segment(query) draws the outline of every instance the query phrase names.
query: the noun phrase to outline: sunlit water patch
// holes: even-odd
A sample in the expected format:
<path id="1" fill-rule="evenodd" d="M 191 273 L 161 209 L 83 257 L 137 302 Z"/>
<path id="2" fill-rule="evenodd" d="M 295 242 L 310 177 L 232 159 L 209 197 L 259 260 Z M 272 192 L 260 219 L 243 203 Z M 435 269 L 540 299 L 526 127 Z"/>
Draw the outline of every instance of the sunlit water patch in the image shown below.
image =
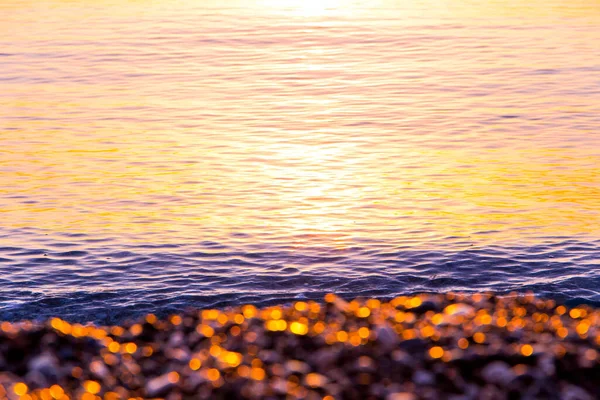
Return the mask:
<path id="1" fill-rule="evenodd" d="M 412 291 L 479 290 L 526 290 L 573 300 L 598 301 L 600 198 L 600 7 L 594 1 L 473 2 L 465 0 L 406 3 L 389 0 L 169 2 L 78 2 L 11 0 L 0 4 L 0 319 L 37 318 L 56 313 L 75 319 L 111 320 L 145 311 L 251 302 L 287 301 L 299 297 L 315 298 L 326 292 L 385 296 Z"/>

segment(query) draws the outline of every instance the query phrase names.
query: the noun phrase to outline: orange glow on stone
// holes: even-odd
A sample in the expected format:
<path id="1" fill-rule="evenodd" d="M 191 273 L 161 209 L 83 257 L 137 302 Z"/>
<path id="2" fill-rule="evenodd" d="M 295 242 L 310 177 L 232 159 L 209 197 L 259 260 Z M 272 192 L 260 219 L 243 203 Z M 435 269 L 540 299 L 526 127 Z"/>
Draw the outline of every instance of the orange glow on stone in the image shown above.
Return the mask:
<path id="1" fill-rule="evenodd" d="M 417 337 L 417 334 L 415 330 L 413 329 L 407 329 L 403 331 L 402 334 L 403 339 L 408 340 L 413 339 Z"/>
<path id="2" fill-rule="evenodd" d="M 90 380 L 84 382 L 83 386 L 86 391 L 94 395 L 100 392 L 101 388 L 101 386 L 98 382 Z"/>
<path id="3" fill-rule="evenodd" d="M 115 336 L 121 336 L 123 335 L 125 331 L 124 328 L 123 328 L 119 326 L 112 326 L 110 330 L 111 334 Z M 63 325 L 64 327 L 64 322 Z"/>
<path id="4" fill-rule="evenodd" d="M 413 298 L 409 300 L 408 307 L 406 308 L 414 308 L 419 307 L 422 303 L 422 302 L 421 298 L 417 297 L 413 297 Z"/>
<path id="5" fill-rule="evenodd" d="M 308 307 L 307 303 L 303 302 L 296 302 L 294 305 L 295 310 L 299 311 L 300 312 L 306 311 L 308 308 Z"/>
<path id="6" fill-rule="evenodd" d="M 252 368 L 250 372 L 250 378 L 254 380 L 261 381 L 265 379 L 265 374 L 266 376 L 265 370 L 261 368 Z"/>
<path id="7" fill-rule="evenodd" d="M 444 352 L 443 348 L 439 346 L 434 346 L 436 347 L 432 347 L 429 351 L 429 354 L 432 358 L 437 359 L 443 357 L 444 353 Z"/>
<path id="8" fill-rule="evenodd" d="M 305 381 L 307 385 L 312 387 L 314 388 L 324 386 L 327 381 L 327 380 L 324 376 L 317 373 L 310 373 L 305 377 Z"/>
<path id="9" fill-rule="evenodd" d="M 325 329 L 325 325 L 321 322 L 317 322 L 313 327 L 314 332 L 317 334 L 321 334 Z"/>
<path id="10" fill-rule="evenodd" d="M 13 388 L 13 391 L 16 395 L 21 396 L 25 395 L 28 391 L 28 389 L 27 385 L 21 382 L 17 383 L 16 383 Z"/>
<path id="11" fill-rule="evenodd" d="M 242 359 L 243 358 L 241 354 L 236 352 L 227 352 L 223 359 L 230 367 L 236 367 L 241 363 Z"/>
<path id="12" fill-rule="evenodd" d="M 250 373 L 250 367 L 249 367 L 246 365 L 240 365 L 237 370 L 237 374 L 241 377 L 249 377 Z"/>
<path id="13" fill-rule="evenodd" d="M 112 341 L 108 346 L 109 351 L 110 351 L 113 353 L 115 353 L 119 351 L 120 349 L 120 345 L 118 342 Z"/>
<path id="14" fill-rule="evenodd" d="M 295 334 L 298 335 L 306 335 L 308 332 L 308 326 L 305 324 L 295 321 L 290 324 L 290 331 Z"/>
<path id="15" fill-rule="evenodd" d="M 356 312 L 356 316 L 360 318 L 366 318 L 370 316 L 371 312 L 371 310 L 367 307 L 360 307 Z"/>
<path id="16" fill-rule="evenodd" d="M 432 327 L 428 325 L 421 329 L 421 336 L 427 338 L 433 336 L 435 332 L 435 329 Z"/>
<path id="17" fill-rule="evenodd" d="M 173 371 L 169 373 L 168 372 L 167 379 L 169 382 L 174 384 L 178 382 L 180 378 L 179 373 Z"/>
<path id="18" fill-rule="evenodd" d="M 137 350 L 137 345 L 134 343 L 127 343 L 125 346 L 125 351 L 130 354 L 134 354 Z"/>
<path id="19" fill-rule="evenodd" d="M 256 316 L 256 311 L 257 313 L 256 307 L 255 307 L 251 305 L 247 305 L 242 308 L 242 311 L 245 318 L 252 318 Z"/>
<path id="20" fill-rule="evenodd" d="M 142 352 L 145 357 L 150 357 L 154 352 L 153 348 L 150 346 L 144 346 Z"/>
<path id="21" fill-rule="evenodd" d="M 477 343 L 481 344 L 485 342 L 486 337 L 484 333 L 478 332 L 473 335 L 473 340 Z"/>
<path id="22" fill-rule="evenodd" d="M 370 330 L 366 327 L 362 327 L 358 329 L 358 334 L 360 338 L 365 339 L 369 338 L 370 334 Z"/>
<path id="23" fill-rule="evenodd" d="M 533 348 L 531 345 L 527 344 L 523 345 L 522 344 L 520 351 L 522 355 L 527 356 L 531 356 L 533 353 Z"/>
<path id="24" fill-rule="evenodd" d="M 395 314 L 394 318 L 396 322 L 400 323 L 404 322 L 406 318 L 406 314 L 404 312 L 400 311 L 399 311 Z"/>
<path id="25" fill-rule="evenodd" d="M 62 398 L 65 393 L 62 387 L 58 385 L 52 385 L 49 389 L 50 394 L 54 399 L 58 399 Z"/>
<path id="26" fill-rule="evenodd" d="M 567 337 L 568 335 L 568 329 L 563 327 L 562 327 L 558 329 L 557 330 L 556 332 L 558 336 L 563 339 Z"/>
<path id="27" fill-rule="evenodd" d="M 143 329 L 141 325 L 139 324 L 135 324 L 133 325 L 132 325 L 130 329 L 129 328 L 131 334 L 135 336 L 139 335 L 142 333 Z"/>
<path id="28" fill-rule="evenodd" d="M 442 314 L 436 313 L 431 319 L 432 323 L 436 325 L 440 325 L 444 320 L 444 316 Z"/>
<path id="29" fill-rule="evenodd" d="M 196 327 L 196 331 L 204 336 L 208 338 L 211 338 L 214 334 L 214 329 L 207 325 L 201 324 Z"/>
<path id="30" fill-rule="evenodd" d="M 220 374 L 219 370 L 215 369 L 216 368 L 212 368 L 207 371 L 206 375 L 209 380 L 214 382 L 220 378 Z"/>
<path id="31" fill-rule="evenodd" d="M 340 342 L 346 342 L 348 339 L 348 333 L 344 331 L 338 331 L 336 335 L 336 339 Z"/>
<path id="32" fill-rule="evenodd" d="M 569 315 L 571 318 L 576 319 L 581 317 L 582 315 L 581 310 L 575 308 L 571 310 L 570 309 Z"/>
<path id="33" fill-rule="evenodd" d="M 583 335 L 587 334 L 588 330 L 589 330 L 590 326 L 589 322 L 584 320 L 585 321 L 580 322 L 576 327 L 576 330 L 579 335 Z"/>
<path id="34" fill-rule="evenodd" d="M 195 371 L 198 370 L 201 366 L 202 364 L 200 360 L 196 358 L 192 358 L 189 362 L 189 368 Z"/>
<path id="35" fill-rule="evenodd" d="M 352 334 L 351 336 L 350 334 L 349 340 L 350 344 L 354 346 L 359 346 L 361 343 L 361 338 L 356 334 Z"/>
<path id="36" fill-rule="evenodd" d="M 146 322 L 153 324 L 157 322 L 157 317 L 153 314 L 148 314 L 145 319 L 146 319 Z"/>
<path id="37" fill-rule="evenodd" d="M 243 323 L 245 321 L 245 317 L 241 314 L 236 314 L 233 319 L 235 323 L 239 325 Z"/>
<path id="38" fill-rule="evenodd" d="M 219 311 L 217 310 L 212 309 L 210 310 L 206 310 L 202 311 L 202 318 L 204 319 L 211 320 L 215 320 L 217 319 L 219 315 Z"/>

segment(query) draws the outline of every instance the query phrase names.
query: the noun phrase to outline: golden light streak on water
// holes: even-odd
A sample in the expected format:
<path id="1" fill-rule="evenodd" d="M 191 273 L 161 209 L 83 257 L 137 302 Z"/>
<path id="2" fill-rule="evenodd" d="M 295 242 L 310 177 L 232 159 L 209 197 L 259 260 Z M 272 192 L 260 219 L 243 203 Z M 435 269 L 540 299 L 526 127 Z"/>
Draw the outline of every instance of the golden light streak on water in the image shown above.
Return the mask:
<path id="1" fill-rule="evenodd" d="M 545 236 L 597 236 L 599 187 L 598 92 L 592 89 L 597 83 L 600 9 L 595 1 L 506 2 L 436 1 L 415 2 L 331 0 L 327 1 L 195 2 L 138 1 L 64 2 L 3 1 L 0 23 L 3 75 L 0 114 L 2 137 L 0 208 L 4 228 L 34 227 L 50 232 L 80 232 L 177 242 L 196 237 L 222 240 L 239 233 L 301 245 L 323 244 L 341 248 L 356 238 L 378 241 L 432 243 L 452 237 L 478 243 L 536 241 Z"/>

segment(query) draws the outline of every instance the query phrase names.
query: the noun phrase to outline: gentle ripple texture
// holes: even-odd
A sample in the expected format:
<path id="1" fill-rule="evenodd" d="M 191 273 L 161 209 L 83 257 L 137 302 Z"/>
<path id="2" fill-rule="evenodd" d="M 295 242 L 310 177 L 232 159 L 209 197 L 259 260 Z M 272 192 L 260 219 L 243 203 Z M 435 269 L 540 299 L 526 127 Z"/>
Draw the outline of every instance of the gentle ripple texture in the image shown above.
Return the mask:
<path id="1" fill-rule="evenodd" d="M 262 304 L 317 297 L 332 291 L 346 296 L 371 295 L 385 297 L 417 291 L 532 290 L 538 294 L 572 301 L 600 302 L 600 2 L 577 0 L 514 1 L 426 0 L 416 2 L 336 0 L 113 1 L 7 0 L 0 5 L 0 321 L 59 315 L 71 320 L 116 321 L 145 312 L 167 313 L 188 306 L 210 307 L 247 302 Z"/>

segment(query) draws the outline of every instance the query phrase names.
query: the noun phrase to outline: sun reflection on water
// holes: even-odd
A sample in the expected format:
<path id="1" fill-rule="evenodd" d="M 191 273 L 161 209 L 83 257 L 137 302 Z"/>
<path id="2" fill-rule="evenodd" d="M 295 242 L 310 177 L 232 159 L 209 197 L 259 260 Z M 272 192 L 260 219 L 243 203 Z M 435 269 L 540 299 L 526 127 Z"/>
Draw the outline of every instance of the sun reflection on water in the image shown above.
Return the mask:
<path id="1" fill-rule="evenodd" d="M 600 113 L 592 88 L 598 62 L 594 46 L 600 35 L 583 22 L 600 22 L 600 12 L 580 3 L 570 6 L 561 1 L 527 3 L 418 2 L 329 0 L 314 1 L 232 1 L 226 8 L 209 2 L 153 3 L 151 8 L 139 3 L 102 2 L 103 7 L 77 3 L 87 20 L 74 19 L 70 7 L 53 0 L 43 16 L 23 2 L 14 2 L 0 18 L 4 82 L 0 100 L 2 141 L 0 210 L 5 228 L 37 227 L 45 231 L 103 233 L 170 241 L 201 237 L 226 240 L 233 233 L 293 242 L 341 243 L 356 237 L 377 240 L 430 242 L 450 237 L 484 241 L 537 240 L 548 235 L 592 235 L 598 223 L 600 145 L 594 134 Z"/>
<path id="2" fill-rule="evenodd" d="M 268 10 L 275 10 L 296 16 L 307 17 L 319 17 L 334 13 L 339 13 L 347 9 L 354 2 L 346 0 L 261 0 L 260 2 L 261 6 Z"/>

